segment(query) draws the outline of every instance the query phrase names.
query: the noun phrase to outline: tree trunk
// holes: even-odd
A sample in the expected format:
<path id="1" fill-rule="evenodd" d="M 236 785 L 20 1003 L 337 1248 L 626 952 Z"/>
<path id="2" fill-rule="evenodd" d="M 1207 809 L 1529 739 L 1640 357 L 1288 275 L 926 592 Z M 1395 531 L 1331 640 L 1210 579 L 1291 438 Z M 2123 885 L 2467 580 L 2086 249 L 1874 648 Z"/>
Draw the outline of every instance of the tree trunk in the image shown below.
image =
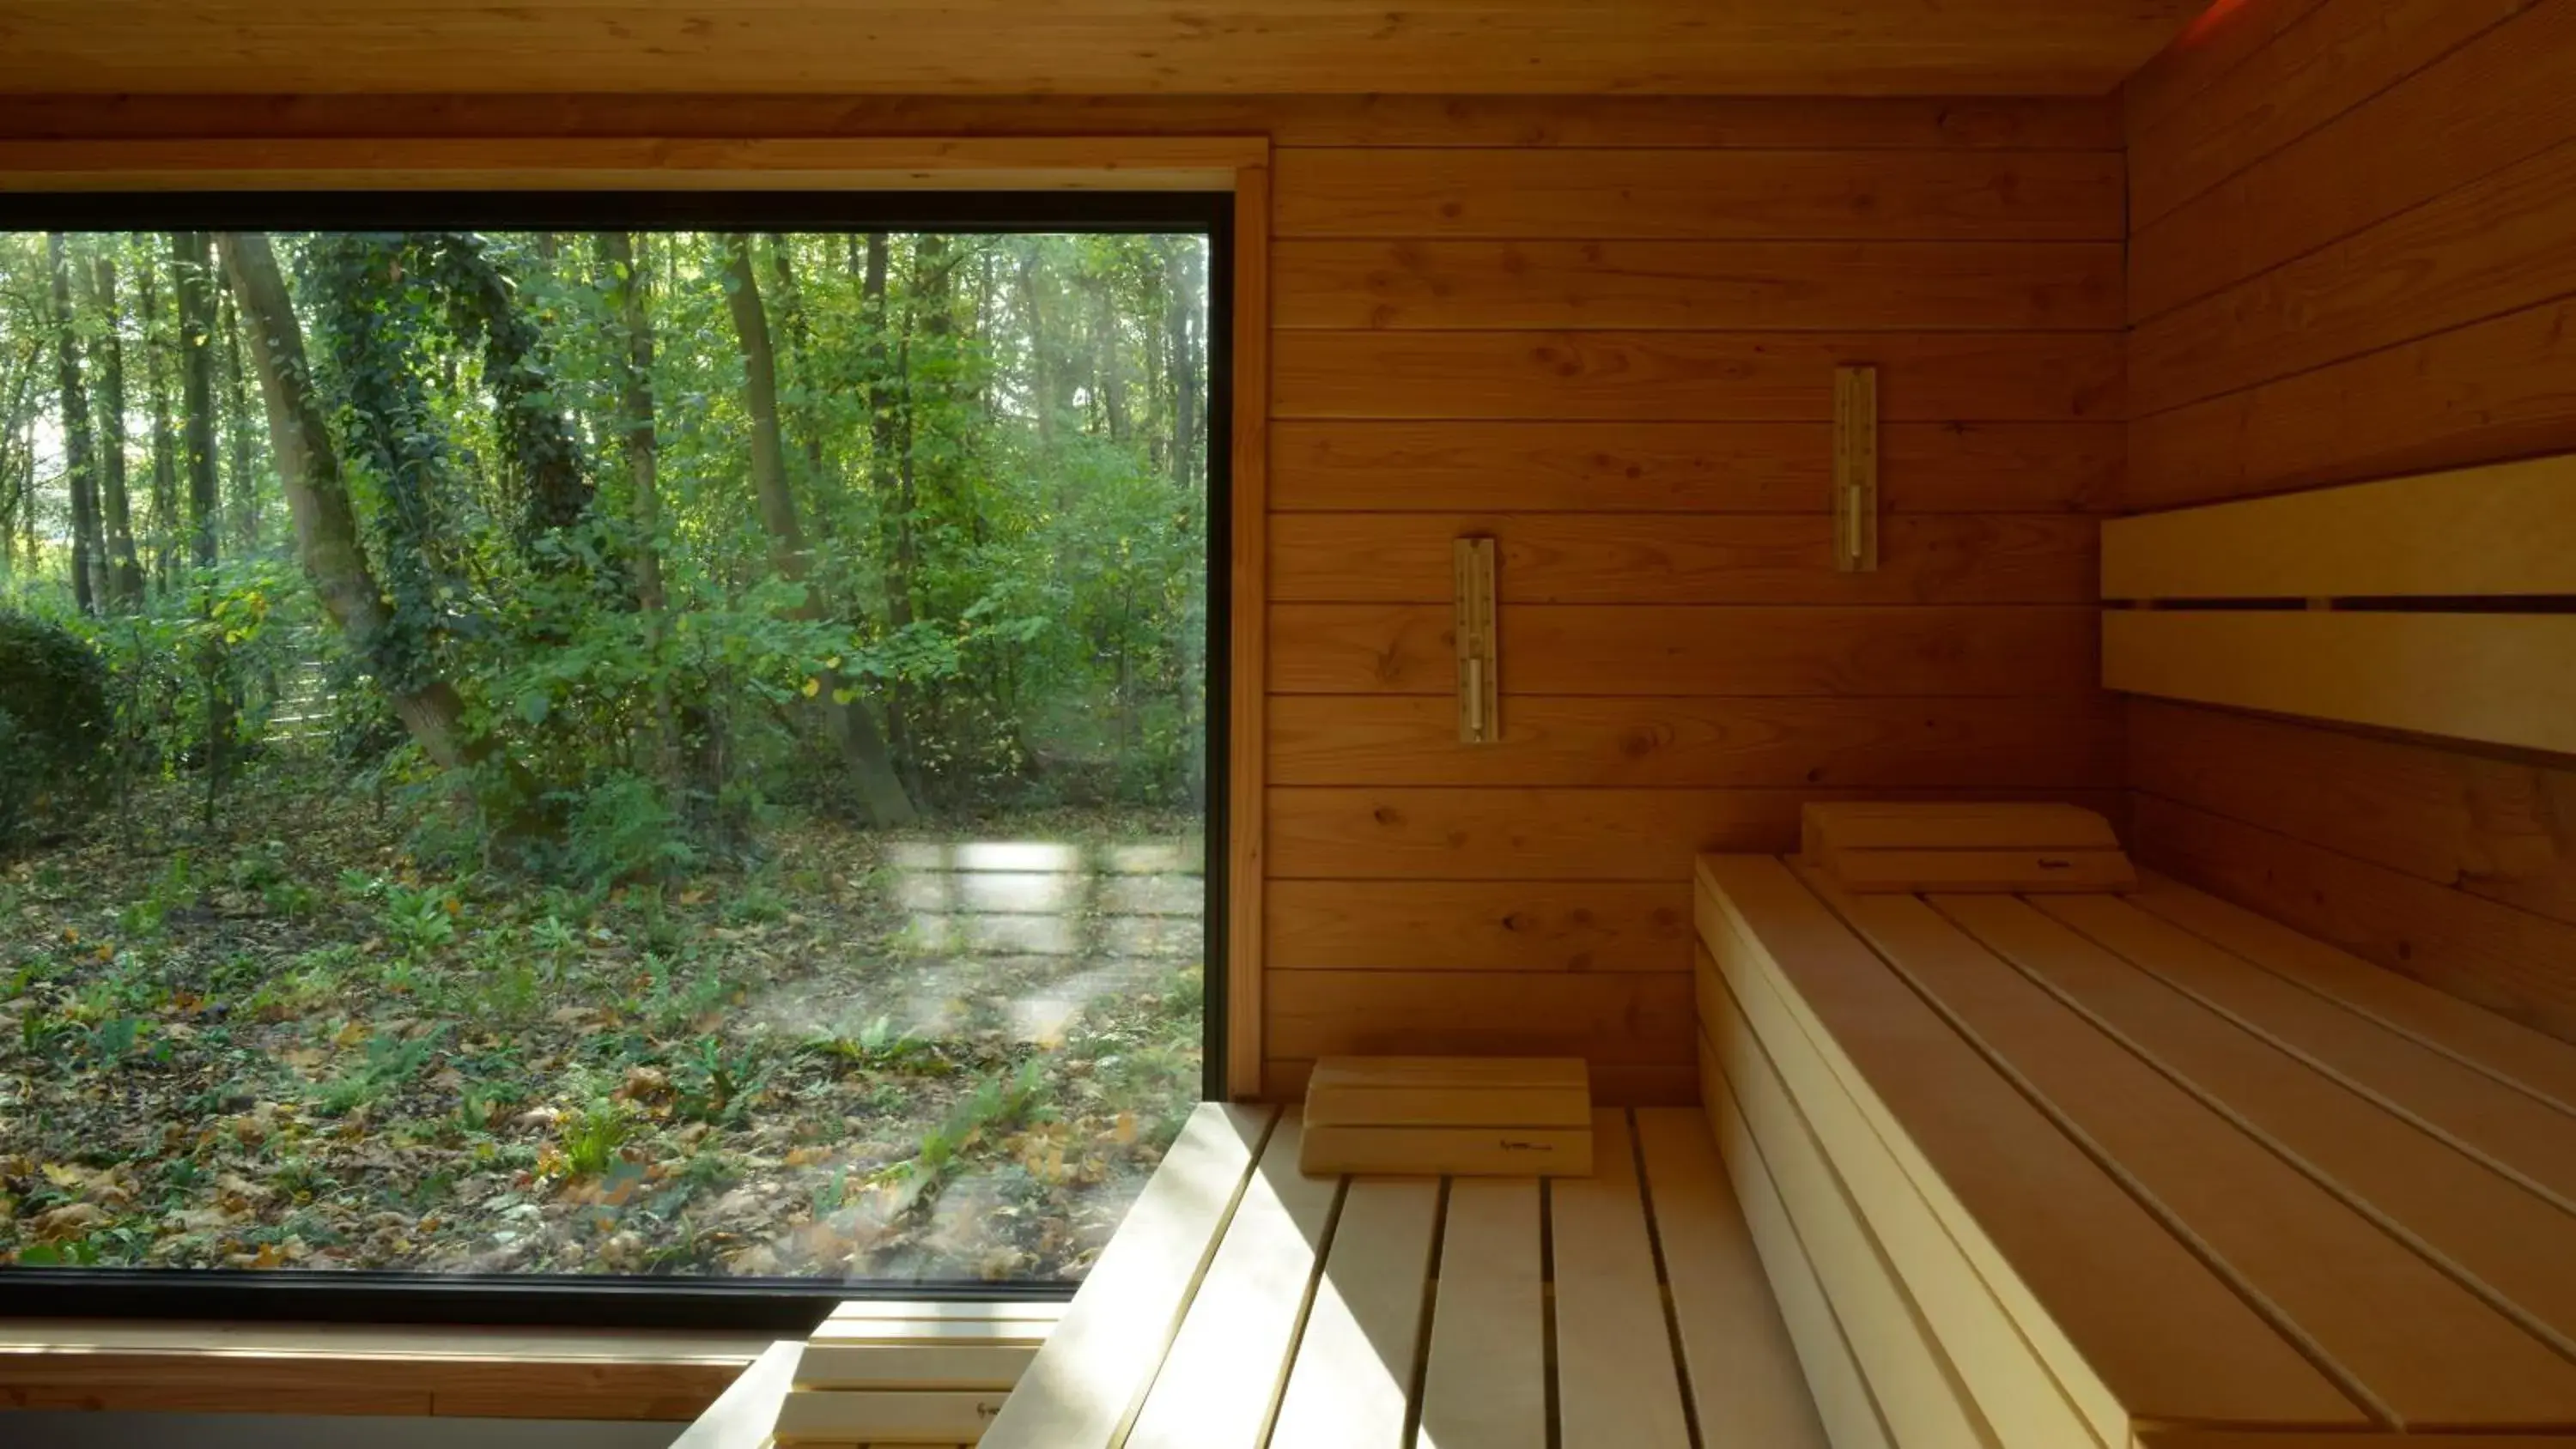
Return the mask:
<path id="1" fill-rule="evenodd" d="M 656 343 L 645 299 L 645 280 L 638 270 L 633 239 L 625 231 L 600 234 L 599 245 L 619 308 L 625 344 L 623 357 L 614 363 L 618 375 L 620 428 L 632 495 L 631 517 L 638 536 L 633 559 L 639 605 L 645 616 L 648 644 L 655 658 L 653 693 L 658 776 L 668 789 L 681 783 L 679 735 L 667 674 L 660 662 L 665 636 L 665 594 L 659 545 L 658 446 L 655 404 L 651 382 Z"/>
<path id="2" fill-rule="evenodd" d="M 788 237 L 780 233 L 771 235 L 772 269 L 778 285 L 779 310 L 786 337 L 786 350 L 798 398 L 792 410 L 806 465 L 806 484 L 819 500 L 825 473 L 823 429 L 819 420 L 811 327 L 804 306 L 802 289 L 795 272 Z M 832 531 L 827 520 L 823 526 L 827 539 Z"/>
<path id="3" fill-rule="evenodd" d="M 1109 276 L 1101 276 L 1090 279 L 1093 308 L 1091 346 L 1093 370 L 1102 403 L 1108 437 L 1117 444 L 1127 441 L 1130 431 L 1123 353 Z"/>
<path id="4" fill-rule="evenodd" d="M 1186 489 L 1193 485 L 1200 446 L 1199 347 L 1205 329 L 1199 304 L 1201 286 L 1196 240 L 1184 239 L 1173 245 L 1167 259 L 1167 326 L 1171 336 L 1168 351 L 1175 399 L 1172 477 Z"/>
<path id="5" fill-rule="evenodd" d="M 133 607 L 141 598 L 142 578 L 133 538 L 125 447 L 126 403 L 118 287 L 113 258 L 103 252 L 93 260 L 95 303 L 104 325 L 97 342 L 100 435 L 97 441 L 111 601 L 119 607 Z"/>
<path id="6" fill-rule="evenodd" d="M 754 486 L 764 527 L 771 535 L 773 566 L 782 578 L 807 583 L 809 561 L 786 474 L 777 395 L 775 353 L 751 263 L 749 237 L 737 234 L 724 237 L 728 302 L 744 364 L 746 409 L 751 421 L 750 452 Z M 919 816 L 895 772 L 883 738 L 861 700 L 839 698 L 848 689 L 829 671 L 825 671 L 817 699 L 875 824 L 886 826 L 913 823 Z M 802 617 L 829 617 L 820 589 L 809 583 Z"/>
<path id="7" fill-rule="evenodd" d="M 76 605 L 85 613 L 96 614 L 108 594 L 104 572 L 104 553 L 100 545 L 97 495 L 90 414 L 80 372 L 80 350 L 72 305 L 65 237 L 58 232 L 48 235 L 48 251 L 66 487 L 70 498 L 73 535 L 72 577 Z"/>
<path id="8" fill-rule="evenodd" d="M 225 340 L 223 391 L 224 435 L 227 456 L 225 474 L 231 493 L 229 512 L 234 528 L 237 556 L 247 556 L 257 551 L 261 524 L 259 480 L 256 475 L 248 391 L 250 370 L 245 361 L 239 310 L 227 281 L 220 299 L 217 325 Z"/>
<path id="9" fill-rule="evenodd" d="M 889 631 L 900 634 L 913 623 L 908 443 L 908 389 L 897 373 L 887 293 L 891 247 L 886 233 L 874 232 L 865 236 L 861 266 L 862 323 L 868 339 L 865 352 L 867 406 L 869 411 L 871 492 L 878 522 L 878 549 Z M 900 680 L 891 683 L 885 700 L 887 732 L 898 760 L 910 753 L 910 700 Z"/>
<path id="10" fill-rule="evenodd" d="M 216 240 L 249 337 L 251 358 L 266 403 L 273 455 L 294 524 L 299 555 L 324 607 L 363 659 L 379 661 L 391 618 L 359 543 L 359 530 L 321 404 L 312 392 L 302 335 L 266 235 L 226 234 Z M 463 701 L 444 679 L 404 680 L 379 674 L 396 713 L 426 757 L 445 769 L 466 764 L 460 722 Z"/>
<path id="11" fill-rule="evenodd" d="M 212 294 L 213 257 L 206 232 L 174 233 L 170 239 L 181 331 L 184 469 L 187 474 L 192 563 L 202 576 L 213 569 L 218 559 L 219 498 L 216 468 L 212 340 L 214 313 Z M 211 827 L 215 802 L 228 775 L 232 725 L 232 701 L 221 649 L 210 638 L 201 661 L 208 711 L 206 812 Z M 210 614 L 213 590 L 209 581 L 201 607 Z"/>
<path id="12" fill-rule="evenodd" d="M 147 246 L 137 275 L 138 304 L 143 317 L 152 426 L 151 530 L 152 572 L 155 588 L 166 595 L 171 587 L 176 551 L 178 509 L 176 500 L 179 442 L 174 426 L 170 383 L 172 347 L 160 301 L 156 270 Z M 179 235 L 169 238 L 174 259 L 181 251 Z M 202 350 L 210 339 L 202 338 L 190 345 Z"/>

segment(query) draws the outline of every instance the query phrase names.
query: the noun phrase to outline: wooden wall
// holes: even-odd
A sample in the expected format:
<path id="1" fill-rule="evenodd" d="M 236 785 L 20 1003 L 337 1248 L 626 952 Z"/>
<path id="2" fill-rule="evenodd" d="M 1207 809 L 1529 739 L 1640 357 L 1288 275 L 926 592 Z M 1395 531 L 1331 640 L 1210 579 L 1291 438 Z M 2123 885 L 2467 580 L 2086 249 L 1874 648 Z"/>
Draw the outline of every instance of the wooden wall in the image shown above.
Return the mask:
<path id="1" fill-rule="evenodd" d="M 1298 1092 L 1315 1056 L 1346 1051 L 1540 1051 L 1588 1055 L 1610 1101 L 1694 1101 L 1688 876 L 1695 851 L 1789 848 L 1799 802 L 1822 794 L 2045 795 L 2116 807 L 2121 779 L 2117 709 L 2096 690 L 2095 516 L 2115 505 L 2122 465 L 2123 173 L 2117 111 L 2106 103 L 1387 100 L 825 101 L 508 98 L 0 103 L 0 134 L 86 136 L 254 130 L 282 134 L 952 134 L 1263 131 L 1275 140 L 1264 1033 L 1271 1095 Z M 1842 361 L 1881 366 L 1888 517 L 1881 573 L 1843 577 L 1828 562 L 1831 370 Z M 1474 750 L 1455 743 L 1449 540 L 1468 531 L 1501 539 L 1503 744 Z"/>
<path id="2" fill-rule="evenodd" d="M 2068 790 L 2116 780 L 2113 724 L 2093 689 L 2094 519 L 2115 486 L 2122 402 L 2119 160 L 2082 110 L 2001 110 L 2019 121 L 1963 141 L 1957 128 L 1812 102 L 1712 144 L 1695 128 L 1635 128 L 1611 146 L 1491 145 L 1462 131 L 1403 146 L 1285 146 L 1275 164 L 1268 967 L 1269 1089 L 1294 1091 L 1313 1056 L 1351 1050 L 1580 1051 L 1614 1100 L 1693 1101 L 1688 874 L 1695 851 L 1788 848 L 1799 802 L 1829 792 Z M 1829 567 L 1828 426 L 1835 363 L 1881 366 L 1891 504 L 1881 573 L 1841 576 Z M 1500 539 L 1502 744 L 1457 745 L 1449 540 L 1468 532 Z"/>
<path id="3" fill-rule="evenodd" d="M 2127 89 L 2132 219 L 2129 506 L 2143 510 L 2576 449 L 2576 5 L 2528 0 L 2263 0 L 2143 72 Z M 2576 760 L 2514 756 L 2137 700 L 2129 724 L 2133 825 L 2146 860 L 2369 958 L 2576 1040 Z"/>

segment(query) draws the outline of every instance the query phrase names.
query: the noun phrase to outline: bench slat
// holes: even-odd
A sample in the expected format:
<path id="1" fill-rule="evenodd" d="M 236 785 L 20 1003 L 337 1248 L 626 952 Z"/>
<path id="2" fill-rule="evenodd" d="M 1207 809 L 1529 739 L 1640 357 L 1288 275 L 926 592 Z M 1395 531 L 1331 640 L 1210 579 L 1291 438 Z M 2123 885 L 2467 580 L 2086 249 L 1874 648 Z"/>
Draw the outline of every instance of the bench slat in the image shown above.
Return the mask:
<path id="1" fill-rule="evenodd" d="M 1982 939 L 2154 1064 L 2362 1210 L 2383 1219 L 2441 1263 L 2483 1285 L 2485 1297 L 2513 1305 L 2565 1342 L 2576 1342 L 2576 1215 L 2490 1164 L 2523 1158 L 2540 1178 L 2566 1176 L 2576 1169 L 2576 1120 L 2219 953 L 2207 944 L 2110 898 L 2071 914 L 2092 927 L 2080 937 L 2030 903 L 1958 901 L 1954 914 Z M 2275 991 L 2294 999 L 2281 1023 L 2291 1034 L 2335 1032 L 2322 1040 L 2364 1083 L 2346 1082 L 2176 987 L 2178 978 L 2230 999 L 2250 998 L 2259 1011 Z M 2493 1157 L 2467 1149 L 2445 1126 L 2496 1149 Z M 2431 1105 L 2430 1114 L 2402 1110 L 2405 1100 Z"/>
<path id="2" fill-rule="evenodd" d="M 2256 965 L 2568 1111 L 2576 1113 L 2576 1048 L 2405 976 L 2363 960 L 2253 912 L 2149 873 L 2126 900 Z"/>
<path id="3" fill-rule="evenodd" d="M 1857 1210 L 1736 998 L 1723 989 L 1702 1013 L 1730 1095 L 1730 1109 L 1742 1113 L 1838 1319 L 1902 1449 L 1990 1449 L 1997 1442 L 1983 1417 L 1960 1389 L 1950 1363 Z"/>
<path id="4" fill-rule="evenodd" d="M 981 1441 L 986 1449 L 1110 1449 L 1128 1427 L 1254 1166 L 1255 1157 L 1277 1115 L 1276 1109 L 1210 1103 L 1199 1106 L 1093 1268 L 1087 1282 Z"/>
<path id="5" fill-rule="evenodd" d="M 1836 1316 L 1732 1092 L 1705 1029 L 1697 1038 L 1704 1112 L 1745 1215 L 1746 1224 L 1797 1351 L 1799 1366 L 1833 1449 L 1891 1449 L 1893 1441 L 1842 1324 Z M 1719 1442 L 1714 1449 L 1733 1449 Z"/>
<path id="6" fill-rule="evenodd" d="M 2503 1170 L 2576 1213 L 2576 1115 L 2568 1114 L 2366 1016 L 2345 1009 L 2266 971 L 2247 970 L 2244 961 L 2121 898 L 2103 896 L 2034 901 L 2035 906 L 2155 977 L 2313 1068 Z"/>
<path id="7" fill-rule="evenodd" d="M 1689 1436 L 1647 1226 L 1629 1126 L 1623 1111 L 1604 1109 L 1594 1114 L 1595 1175 L 1555 1180 L 1551 1187 L 1561 1443 L 1568 1449 L 1654 1449 L 1661 1445 L 1688 1446 Z"/>
<path id="8" fill-rule="evenodd" d="M 1918 898 L 1845 896 L 1810 875 L 1808 882 L 1905 977 L 2097 1153 L 2256 1301 L 2265 1303 L 2399 1426 L 2563 1422 L 2576 1408 L 2576 1370 L 2152 1067 L 2112 1045 L 2076 1012 L 1998 960 L 1992 950 Z M 1980 922 L 2035 923 L 2072 938 L 2020 902 L 1982 897 Z"/>
<path id="9" fill-rule="evenodd" d="M 1720 1165 L 1708 1121 L 1699 1110 L 1639 1109 L 1635 1123 L 1645 1165 L 1645 1180 L 1671 1292 L 1673 1310 L 1702 1442 L 1717 1449 L 1827 1449 L 1817 1407 L 1804 1388 L 1797 1352 L 1764 1273 L 1738 1201 Z"/>
<path id="10" fill-rule="evenodd" d="M 1458 1179 L 1451 1186 L 1444 1223 L 1435 1305 L 1421 1404 L 1420 1444 L 1429 1449 L 1543 1449 L 1547 1442 L 1544 1297 L 1539 1186 L 1534 1180 Z"/>
<path id="11" fill-rule="evenodd" d="M 1739 990 L 1722 983 L 1704 987 L 1703 997 L 1727 996 L 1727 1002 L 1702 1012 L 1741 1012 L 1848 1190 L 1855 1206 L 1974 1400 L 2007 1444 L 2120 1444 L 2128 1424 L 2115 1407 L 2091 1422 L 2029 1344 L 2008 1310 L 1941 1224 L 1928 1202 L 1826 1067 L 1772 984 L 1747 971 Z M 1703 946 L 1697 962 L 1702 973 L 1722 974 Z"/>
<path id="12" fill-rule="evenodd" d="M 1313 1283 L 1316 1258 L 1340 1192 L 1338 1179 L 1304 1177 L 1297 1168 L 1303 1124 L 1291 1109 L 1275 1129 L 1127 1441 L 1127 1449 L 1256 1449 L 1281 1392 L 1299 1320 Z"/>
<path id="13" fill-rule="evenodd" d="M 1396 1449 L 1401 1443 L 1417 1365 L 1440 1186 L 1434 1179 L 1360 1179 L 1349 1184 L 1270 1442 L 1271 1449 Z"/>
<path id="14" fill-rule="evenodd" d="M 1911 990 L 1779 861 L 1766 857 L 1709 857 L 1700 866 L 1701 931 L 1778 989 L 1796 1022 L 2058 1378 L 2096 1424 L 2115 1424 L 2127 1413 L 2173 1422 L 2362 1426 L 2363 1414 Z"/>
<path id="15" fill-rule="evenodd" d="M 2576 1224 L 2540 1198 L 2291 1058 L 2018 900 L 1937 895 L 1933 908 L 2048 991 L 2053 1011 L 2024 1008 L 2067 1032 L 2051 1077 L 2028 1065 L 2029 1077 L 2200 1235 L 2409 1426 L 2458 1426 L 2462 1423 L 2576 1423 L 2576 1370 L 2433 1266 L 2449 1260 L 2545 1318 L 2576 1324 Z M 2009 1044 L 1989 1036 L 1993 1049 L 2028 1061 L 2035 1021 Z M 2398 1245 L 2387 1227 L 2432 1250 L 2430 1262 Z M 2297 1241 L 2274 1241 L 2275 1225 L 2312 1225 Z M 2268 1212 L 2258 1231 L 2235 1219 L 2247 1206 Z M 2111 1104 L 2124 1080 L 2140 1090 Z"/>

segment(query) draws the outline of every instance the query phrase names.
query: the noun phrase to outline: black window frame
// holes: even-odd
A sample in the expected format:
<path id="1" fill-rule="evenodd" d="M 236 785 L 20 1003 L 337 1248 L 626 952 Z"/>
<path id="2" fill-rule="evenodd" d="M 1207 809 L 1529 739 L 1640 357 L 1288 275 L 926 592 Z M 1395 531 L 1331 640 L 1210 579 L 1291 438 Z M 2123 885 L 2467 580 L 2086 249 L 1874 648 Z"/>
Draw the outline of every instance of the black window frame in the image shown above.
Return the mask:
<path id="1" fill-rule="evenodd" d="M 1231 190 L 1171 191 L 358 190 L 26 193 L 8 196 L 7 230 L 85 232 L 486 230 L 963 234 L 1092 233 L 1202 235 L 1208 238 L 1206 690 L 1202 1100 L 1224 1100 L 1227 1075 L 1230 743 L 1234 413 L 1235 197 Z M 0 1318 L 84 1318 L 725 1331 L 807 1333 L 842 1302 L 867 1299 L 1039 1300 L 1071 1298 L 1078 1284 L 1060 1281 L 904 1280 L 456 1275 L 360 1271 L 0 1267 Z"/>

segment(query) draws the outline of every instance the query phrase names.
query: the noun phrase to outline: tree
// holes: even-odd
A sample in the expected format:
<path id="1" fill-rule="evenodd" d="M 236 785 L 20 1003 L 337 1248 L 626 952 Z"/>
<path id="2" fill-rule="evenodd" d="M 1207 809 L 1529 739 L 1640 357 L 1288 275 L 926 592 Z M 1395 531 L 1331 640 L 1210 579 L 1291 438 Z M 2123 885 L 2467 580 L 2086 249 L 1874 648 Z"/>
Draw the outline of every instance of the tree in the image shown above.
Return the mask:
<path id="1" fill-rule="evenodd" d="M 152 426 L 152 542 L 154 587 L 164 593 L 170 589 L 176 547 L 178 507 L 176 498 L 179 442 L 173 419 L 170 392 L 172 338 L 164 322 L 151 250 L 143 248 L 137 275 L 138 304 L 143 317 Z M 180 250 L 180 234 L 173 234 L 169 240 L 174 258 Z M 202 352 L 210 339 L 201 338 L 188 345 Z M 190 358 L 183 352 L 179 361 L 184 369 Z"/>
<path id="2" fill-rule="evenodd" d="M 97 613 L 108 594 L 99 534 L 99 517 L 89 403 L 82 384 L 79 343 L 72 305 L 66 239 L 58 232 L 48 235 L 48 258 L 51 279 L 52 323 L 57 349 L 57 373 L 66 484 L 71 502 L 73 537 L 72 576 L 76 603 L 84 613 Z"/>
<path id="3" fill-rule="evenodd" d="M 461 726 L 462 699 L 451 683 L 423 672 L 421 660 L 388 648 L 395 622 L 360 546 L 358 525 L 321 405 L 313 392 L 301 330 L 267 236 L 250 233 L 220 235 L 216 241 L 250 341 L 251 360 L 266 404 L 273 457 L 294 524 L 299 557 L 326 611 L 359 655 L 375 668 L 395 712 L 426 757 L 444 769 L 467 763 Z"/>
<path id="4" fill-rule="evenodd" d="M 209 574 L 218 561 L 219 501 L 216 467 L 212 340 L 214 309 L 212 297 L 213 257 L 206 232 L 172 233 L 170 243 L 180 319 L 184 469 L 187 475 L 192 562 L 201 575 Z M 227 772 L 230 740 L 233 731 L 231 690 L 223 676 L 222 651 L 210 637 L 201 662 L 207 708 L 208 821 Z"/>
<path id="5" fill-rule="evenodd" d="M 104 249 L 93 259 L 94 295 L 102 326 L 98 334 L 99 420 L 98 456 L 106 540 L 109 550 L 108 573 L 110 599 L 116 606 L 130 608 L 141 599 L 142 578 L 133 537 L 125 446 L 126 409 L 121 318 L 116 272 L 112 256 Z"/>
<path id="6" fill-rule="evenodd" d="M 617 311 L 623 346 L 615 352 L 613 367 L 617 380 L 619 425 L 631 492 L 631 514 L 636 536 L 632 559 L 638 604 L 646 616 L 648 645 L 658 660 L 664 646 L 666 601 L 659 542 L 661 523 L 658 472 L 658 440 L 652 379 L 656 341 L 647 303 L 646 281 L 638 268 L 634 240 L 624 231 L 611 231 L 600 235 L 599 249 Z M 679 782 L 679 731 L 667 672 L 657 668 L 653 688 L 657 765 L 666 786 Z"/>
<path id="7" fill-rule="evenodd" d="M 787 475 L 779 414 L 775 353 L 751 261 L 749 237 L 735 233 L 723 239 L 727 298 L 743 366 L 745 407 L 751 422 L 751 470 L 762 523 L 770 538 L 773 569 L 780 578 L 807 585 L 807 600 L 800 613 L 812 619 L 829 616 L 820 591 L 809 579 L 810 563 Z M 892 766 L 883 736 L 862 702 L 827 668 L 817 691 L 831 733 L 838 737 L 845 762 L 874 821 L 881 825 L 911 824 L 919 815 Z"/>

